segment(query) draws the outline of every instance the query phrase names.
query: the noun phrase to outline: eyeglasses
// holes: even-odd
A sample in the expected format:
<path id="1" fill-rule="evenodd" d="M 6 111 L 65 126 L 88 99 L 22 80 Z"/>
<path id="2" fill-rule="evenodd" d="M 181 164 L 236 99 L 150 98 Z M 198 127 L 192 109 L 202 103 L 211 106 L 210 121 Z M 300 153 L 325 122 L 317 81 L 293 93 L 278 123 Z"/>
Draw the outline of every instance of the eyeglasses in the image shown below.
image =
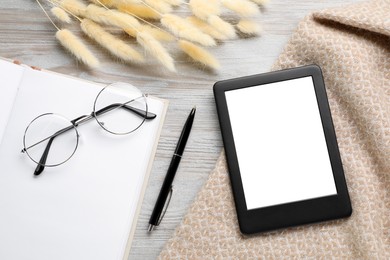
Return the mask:
<path id="1" fill-rule="evenodd" d="M 34 175 L 38 175 L 42 173 L 46 167 L 53 167 L 58 166 L 66 162 L 73 156 L 77 149 L 79 142 L 78 126 L 91 120 L 95 119 L 99 126 L 109 133 L 116 135 L 125 135 L 133 132 L 140 128 L 145 121 L 154 119 L 156 114 L 149 112 L 146 97 L 140 90 L 130 84 L 117 82 L 109 85 L 103 88 L 97 95 L 95 99 L 92 112 L 88 115 L 83 115 L 71 120 L 69 120 L 61 115 L 53 113 L 48 113 L 42 114 L 33 119 L 27 127 L 24 134 L 23 141 L 24 147 L 21 152 L 27 154 L 30 159 L 37 164 Z"/>

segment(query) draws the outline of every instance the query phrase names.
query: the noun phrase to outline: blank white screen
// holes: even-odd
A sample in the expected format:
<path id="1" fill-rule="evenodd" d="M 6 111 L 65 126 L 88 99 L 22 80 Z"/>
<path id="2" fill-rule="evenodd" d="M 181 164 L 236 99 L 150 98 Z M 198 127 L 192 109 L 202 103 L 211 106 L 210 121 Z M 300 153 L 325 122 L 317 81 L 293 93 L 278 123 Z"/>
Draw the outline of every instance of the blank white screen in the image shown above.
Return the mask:
<path id="1" fill-rule="evenodd" d="M 243 186 L 247 210 L 337 194 L 318 107 L 313 84 L 311 76 L 301 78 L 240 89 L 225 92 L 227 103 Z"/>

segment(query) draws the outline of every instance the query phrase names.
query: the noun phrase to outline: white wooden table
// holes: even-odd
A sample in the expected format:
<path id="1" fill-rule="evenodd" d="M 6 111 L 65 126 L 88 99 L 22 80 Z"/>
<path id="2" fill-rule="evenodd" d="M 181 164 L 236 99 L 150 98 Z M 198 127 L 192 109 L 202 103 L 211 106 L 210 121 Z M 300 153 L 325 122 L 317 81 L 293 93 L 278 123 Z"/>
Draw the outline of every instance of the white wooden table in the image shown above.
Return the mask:
<path id="1" fill-rule="evenodd" d="M 178 73 L 174 74 L 166 71 L 150 59 L 146 65 L 126 65 L 116 61 L 92 42 L 87 42 L 103 64 L 99 70 L 90 70 L 76 62 L 57 42 L 54 36 L 55 31 L 34 0 L 2 0 L 0 11 L 0 56 L 21 61 L 23 63 L 95 81 L 106 82 L 125 81 L 137 86 L 146 93 L 169 100 L 170 104 L 159 144 L 158 149 L 138 223 L 129 259 L 155 259 L 180 222 L 207 178 L 222 150 L 222 143 L 212 91 L 213 84 L 219 80 L 259 73 L 267 72 L 282 50 L 300 20 L 311 11 L 341 5 L 354 0 L 322 0 L 318 1 L 302 0 L 294 1 L 272 0 L 257 19 L 264 29 L 261 37 L 231 40 L 209 49 L 221 62 L 222 67 L 219 72 L 211 72 L 196 66 L 184 56 L 173 50 Z M 146 232 L 148 221 L 183 125 L 190 110 L 196 104 L 197 111 L 193 129 L 174 182 L 174 193 L 168 210 L 160 226 L 150 234 Z M 227 14 L 228 19 L 235 16 Z M 186 10 L 180 10 L 184 15 Z"/>

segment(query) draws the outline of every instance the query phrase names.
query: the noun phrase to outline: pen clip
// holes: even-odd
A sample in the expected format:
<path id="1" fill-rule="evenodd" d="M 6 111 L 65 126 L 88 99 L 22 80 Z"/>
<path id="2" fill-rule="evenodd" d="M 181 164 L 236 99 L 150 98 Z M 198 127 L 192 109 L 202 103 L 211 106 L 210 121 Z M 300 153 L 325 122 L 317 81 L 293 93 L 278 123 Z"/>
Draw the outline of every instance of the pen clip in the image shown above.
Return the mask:
<path id="1" fill-rule="evenodd" d="M 165 205 L 163 211 L 157 224 L 157 226 L 159 225 L 163 218 L 166 212 L 170 202 L 172 196 L 173 190 L 173 186 L 171 186 L 167 199 L 165 203 Z"/>

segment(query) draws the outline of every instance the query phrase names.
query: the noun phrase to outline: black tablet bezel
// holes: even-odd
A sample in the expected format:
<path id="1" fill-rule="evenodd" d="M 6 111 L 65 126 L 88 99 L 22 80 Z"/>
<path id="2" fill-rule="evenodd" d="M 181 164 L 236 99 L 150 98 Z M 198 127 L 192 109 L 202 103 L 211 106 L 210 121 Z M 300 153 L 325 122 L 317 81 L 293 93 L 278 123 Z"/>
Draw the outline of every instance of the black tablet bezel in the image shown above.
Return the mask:
<path id="1" fill-rule="evenodd" d="M 352 210 L 337 142 L 321 70 L 316 64 L 307 66 L 289 69 L 222 81 L 216 82 L 213 88 L 223 140 L 228 167 L 236 208 L 241 233 L 248 234 L 304 224 L 350 216 L 352 212 Z M 251 210 L 247 210 L 243 187 L 240 172 L 227 105 L 225 91 L 257 86 L 259 85 L 306 77 L 307 75 L 312 77 L 321 119 L 331 164 L 332 169 L 337 191 L 336 195 L 277 205 L 270 206 Z"/>

